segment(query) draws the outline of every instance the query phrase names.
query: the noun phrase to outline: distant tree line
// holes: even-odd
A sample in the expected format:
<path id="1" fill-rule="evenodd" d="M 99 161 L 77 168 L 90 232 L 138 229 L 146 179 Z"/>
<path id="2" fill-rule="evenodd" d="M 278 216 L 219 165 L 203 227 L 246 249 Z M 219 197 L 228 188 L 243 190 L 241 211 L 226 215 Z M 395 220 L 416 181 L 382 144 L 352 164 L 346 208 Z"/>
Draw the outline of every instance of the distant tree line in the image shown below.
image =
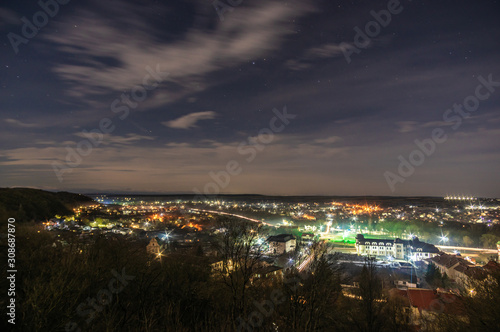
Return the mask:
<path id="1" fill-rule="evenodd" d="M 94 202 L 91 198 L 83 195 L 66 192 L 59 192 L 55 193 L 36 189 L 24 188 L 0 188 L 0 219 L 3 223 L 9 218 L 15 218 L 17 222 L 36 221 L 44 221 L 57 215 L 64 216 L 69 216 L 73 215 L 72 208 L 80 204 Z"/>
<path id="2" fill-rule="evenodd" d="M 382 222 L 372 223 L 371 230 L 383 230 L 397 237 L 402 237 L 409 234 L 418 234 L 420 240 L 435 243 L 439 243 L 439 236 L 443 234 L 447 235 L 449 244 L 471 247 L 472 246 L 477 247 L 496 248 L 496 244 L 500 239 L 500 224 L 494 224 L 489 226 L 485 224 L 476 224 L 472 223 L 466 224 L 458 222 L 446 221 L 441 225 L 437 222 L 430 222 L 418 220 L 405 221 L 397 220 L 386 220 Z M 358 223 L 362 227 L 367 224 Z"/>

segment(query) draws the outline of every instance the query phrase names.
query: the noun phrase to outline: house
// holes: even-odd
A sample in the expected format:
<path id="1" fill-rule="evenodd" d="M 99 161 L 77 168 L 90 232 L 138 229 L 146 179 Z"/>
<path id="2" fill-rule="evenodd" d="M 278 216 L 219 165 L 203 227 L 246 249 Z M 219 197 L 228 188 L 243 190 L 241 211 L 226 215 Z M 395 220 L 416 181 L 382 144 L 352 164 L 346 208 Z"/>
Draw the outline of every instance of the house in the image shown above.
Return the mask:
<path id="1" fill-rule="evenodd" d="M 146 248 L 148 253 L 155 254 L 157 254 L 161 252 L 163 248 L 158 241 L 158 239 L 156 238 L 154 238 L 150 240 Z"/>
<path id="2" fill-rule="evenodd" d="M 356 243 L 355 245 L 358 255 L 374 256 L 385 257 L 390 256 L 397 259 L 401 259 L 419 261 L 436 256 L 440 252 L 434 245 L 422 242 L 416 237 L 411 240 L 402 240 L 398 238 L 394 239 L 372 239 L 366 238 L 361 234 L 356 235 Z"/>
<path id="3" fill-rule="evenodd" d="M 398 289 L 417 288 L 418 288 L 418 284 L 410 281 L 404 280 L 397 280 L 393 282 Z"/>
<path id="4" fill-rule="evenodd" d="M 431 244 L 419 241 L 418 236 L 412 239 L 414 240 L 409 241 L 410 251 L 410 259 L 414 261 L 421 261 L 439 255 L 440 251 L 438 248 Z"/>
<path id="5" fill-rule="evenodd" d="M 265 282 L 282 281 L 283 277 L 283 269 L 280 267 L 273 265 L 269 265 L 271 266 L 263 266 L 255 270 L 251 278 L 251 282 L 253 283 L 258 281 L 261 282 Z"/>
<path id="6" fill-rule="evenodd" d="M 431 258 L 426 261 L 433 264 L 440 270 L 441 274 L 447 274 L 449 278 L 456 282 L 456 283 L 460 285 L 465 286 L 468 279 L 478 272 L 478 271 L 474 265 L 460 256 L 443 253 L 439 255 Z"/>
<path id="7" fill-rule="evenodd" d="M 451 279 L 461 286 L 466 287 L 471 279 L 482 280 L 494 274 L 500 273 L 500 264 L 494 261 L 490 261 L 483 266 L 476 266 L 460 256 L 456 255 L 444 254 L 445 253 L 428 260 L 428 263 L 431 263 L 438 267 L 442 274 L 446 273 L 450 279 Z"/>
<path id="8" fill-rule="evenodd" d="M 292 251 L 294 251 L 296 246 L 296 238 L 291 234 L 281 234 L 274 236 L 270 236 L 267 240 L 271 254 L 276 254 L 278 255 Z"/>
<path id="9" fill-rule="evenodd" d="M 302 240 L 305 241 L 312 241 L 316 238 L 318 237 L 313 233 L 308 232 L 306 233 L 302 233 Z"/>
<path id="10" fill-rule="evenodd" d="M 233 272 L 236 268 L 240 267 L 240 266 L 238 262 L 234 263 L 232 259 L 225 260 L 219 257 L 213 256 L 209 258 L 209 262 L 213 273 L 222 273 L 227 274 Z"/>
<path id="11" fill-rule="evenodd" d="M 223 260 L 217 257 L 210 257 L 209 262 L 211 269 L 213 272 L 220 271 L 218 272 L 223 271 L 224 264 Z"/>
<path id="12" fill-rule="evenodd" d="M 395 288 L 390 291 L 390 295 L 393 299 L 396 297 L 402 299 L 402 304 L 405 309 L 410 315 L 411 324 L 417 328 L 431 329 L 431 326 L 425 326 L 434 320 L 436 315 L 443 313 L 455 316 L 458 319 L 465 320 L 465 315 L 464 304 L 460 297 L 450 293 L 440 292 L 436 290 L 409 288 L 404 290 Z"/>
<path id="13" fill-rule="evenodd" d="M 487 274 L 496 274 L 500 273 L 500 264 L 497 262 L 493 261 L 489 261 L 486 265 L 483 266 L 483 268 Z"/>

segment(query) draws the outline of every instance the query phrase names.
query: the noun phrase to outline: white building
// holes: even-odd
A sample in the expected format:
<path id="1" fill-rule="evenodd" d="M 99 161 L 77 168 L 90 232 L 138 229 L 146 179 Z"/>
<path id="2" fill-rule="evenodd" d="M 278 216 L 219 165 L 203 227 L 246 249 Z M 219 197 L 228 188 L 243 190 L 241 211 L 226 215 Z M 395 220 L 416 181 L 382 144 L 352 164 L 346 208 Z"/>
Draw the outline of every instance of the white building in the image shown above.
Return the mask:
<path id="1" fill-rule="evenodd" d="M 295 250 L 296 244 L 296 238 L 291 234 L 281 234 L 274 236 L 270 236 L 267 240 L 271 254 L 277 254 L 277 255 L 289 252 Z"/>
<path id="2" fill-rule="evenodd" d="M 370 239 L 366 238 L 361 234 L 356 235 L 356 244 L 355 244 L 358 255 L 378 257 L 392 257 L 396 259 L 400 259 L 418 261 L 433 257 L 439 254 L 439 250 L 434 245 L 419 241 L 417 237 L 411 240 L 402 240 L 398 238 L 394 239 Z"/>
<path id="3" fill-rule="evenodd" d="M 149 243 L 146 248 L 148 253 L 155 254 L 159 253 L 161 249 L 161 247 L 156 238 L 153 238 Z"/>

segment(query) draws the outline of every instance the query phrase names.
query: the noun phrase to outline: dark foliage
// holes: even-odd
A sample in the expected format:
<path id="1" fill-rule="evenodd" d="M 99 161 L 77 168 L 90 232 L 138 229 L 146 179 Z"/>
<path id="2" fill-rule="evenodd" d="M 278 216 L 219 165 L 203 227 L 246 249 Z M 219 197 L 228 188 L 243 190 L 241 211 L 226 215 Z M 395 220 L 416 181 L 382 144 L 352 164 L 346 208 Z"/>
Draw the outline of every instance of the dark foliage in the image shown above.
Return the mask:
<path id="1" fill-rule="evenodd" d="M 59 192 L 55 193 L 36 189 L 24 188 L 0 188 L 0 220 L 7 220 L 7 218 L 15 218 L 17 222 L 34 221 L 44 221 L 57 215 L 66 216 L 73 215 L 72 207 L 85 203 L 93 203 L 92 199 L 83 195 L 66 192 Z"/>
<path id="2" fill-rule="evenodd" d="M 43 231 L 40 225 L 28 223 L 18 225 L 16 236 L 18 242 L 17 265 L 21 267 L 17 281 L 17 330 L 22 331 L 92 331 L 409 331 L 414 330 L 406 302 L 401 298 L 393 297 L 382 288 L 382 279 L 372 261 L 367 261 L 355 281 L 360 285 L 345 293 L 342 284 L 346 283 L 344 269 L 324 244 L 317 243 L 312 249 L 313 259 L 308 269 L 301 272 L 295 269 L 286 270 L 282 281 L 267 283 L 249 282 L 247 269 L 254 264 L 248 243 L 253 242 L 253 225 L 241 224 L 233 227 L 227 222 L 227 229 L 213 245 L 218 249 L 220 258 L 227 258 L 240 263 L 235 269 L 214 273 L 209 260 L 201 250 L 186 253 L 174 252 L 161 257 L 146 252 L 146 242 L 96 236 L 83 240 L 71 232 L 62 234 Z M 474 296 L 464 295 L 465 311 L 457 318 L 444 312 L 428 323 L 430 330 L 444 330 L 493 331 L 499 325 L 498 317 L 499 278 L 495 277 L 473 284 Z M 131 277 L 123 284 L 115 279 L 122 273 Z M 5 278 L 0 281 L 3 290 L 9 287 Z M 6 251 L 6 243 L 1 241 L 0 249 Z M 0 305 L 7 305 L 1 297 Z"/>

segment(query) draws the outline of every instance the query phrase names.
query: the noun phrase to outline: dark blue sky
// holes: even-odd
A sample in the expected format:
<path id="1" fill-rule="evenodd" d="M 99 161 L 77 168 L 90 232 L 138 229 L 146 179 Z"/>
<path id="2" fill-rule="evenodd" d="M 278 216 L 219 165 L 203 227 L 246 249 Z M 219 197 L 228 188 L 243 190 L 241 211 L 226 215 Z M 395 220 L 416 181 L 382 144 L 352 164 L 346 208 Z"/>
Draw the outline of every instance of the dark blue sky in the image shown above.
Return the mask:
<path id="1" fill-rule="evenodd" d="M 446 111 L 468 100 L 474 102 L 480 77 L 500 83 L 500 30 L 498 1 L 382 1 L 270 1 L 244 0 L 220 18 L 211 1 L 73 1 L 48 8 L 54 16 L 44 14 L 36 1 L 4 1 L 0 6 L 0 34 L 2 39 L 0 58 L 0 186 L 29 186 L 47 189 L 89 192 L 192 192 L 194 188 L 225 193 L 375 195 L 428 195 L 463 194 L 500 197 L 499 175 L 500 153 L 500 86 L 479 87 L 483 97 L 466 118 Z M 375 20 L 371 12 L 385 10 L 390 6 L 394 11 L 389 22 L 370 32 L 373 37 L 354 54 L 356 27 L 365 32 L 365 24 Z M 414 140 L 431 140 L 433 130 L 442 130 L 447 137 L 425 156 Z M 208 174 L 222 172 L 233 159 L 237 164 L 238 174 L 219 176 L 219 184 Z M 23 16 L 31 24 L 38 22 L 41 27 L 34 37 L 23 33 Z M 285 108 L 293 118 L 270 127 L 270 121 Z M 402 159 L 412 159 L 415 165 L 410 172 L 397 171 Z M 93 142 L 83 133 L 94 130 Z"/>

